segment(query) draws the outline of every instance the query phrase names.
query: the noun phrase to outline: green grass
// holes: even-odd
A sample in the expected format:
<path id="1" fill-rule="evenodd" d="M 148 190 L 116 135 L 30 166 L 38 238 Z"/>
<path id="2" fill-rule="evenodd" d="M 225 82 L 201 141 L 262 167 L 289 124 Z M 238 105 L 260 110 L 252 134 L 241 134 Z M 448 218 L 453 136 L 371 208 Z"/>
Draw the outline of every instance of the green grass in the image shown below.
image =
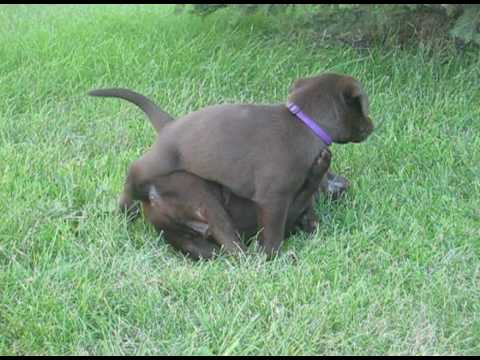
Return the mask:
<path id="1" fill-rule="evenodd" d="M 0 6 L 0 354 L 466 354 L 480 354 L 480 62 L 478 54 L 448 58 L 430 57 L 422 48 L 415 52 L 373 50 L 360 54 L 348 48 L 313 44 L 306 35 L 289 40 L 290 26 L 263 15 L 237 17 L 225 10 L 205 19 L 184 14 L 173 17 L 173 8 L 164 6 Z M 143 114 L 127 102 L 86 97 L 87 90 L 114 85 L 134 89 L 155 99 L 165 110 L 177 116 L 208 104 L 227 102 L 282 102 L 293 78 L 334 70 L 352 75 L 363 81 L 371 100 L 371 114 L 379 128 L 363 145 L 333 145 L 333 170 L 351 179 L 352 187 L 342 203 L 318 202 L 317 209 L 322 223 L 314 237 L 300 234 L 286 240 L 281 256 L 270 263 L 252 249 L 243 259 L 220 258 L 210 262 L 192 262 L 171 249 L 143 219 L 130 226 L 114 212 L 116 199 L 121 189 L 127 166 L 150 146 L 155 134 Z"/>

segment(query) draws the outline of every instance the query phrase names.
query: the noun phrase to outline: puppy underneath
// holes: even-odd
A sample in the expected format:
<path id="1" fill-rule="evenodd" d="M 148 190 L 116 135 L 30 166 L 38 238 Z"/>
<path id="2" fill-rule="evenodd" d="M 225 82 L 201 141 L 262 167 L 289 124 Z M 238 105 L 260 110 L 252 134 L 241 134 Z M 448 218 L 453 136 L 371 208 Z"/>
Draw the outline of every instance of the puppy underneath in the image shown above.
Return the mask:
<path id="1" fill-rule="evenodd" d="M 209 259 L 220 252 L 222 243 L 217 240 L 228 225 L 224 217 L 225 211 L 231 218 L 236 229 L 245 237 L 251 237 L 257 233 L 257 219 L 255 215 L 255 205 L 252 201 L 239 197 L 215 183 L 207 181 L 185 172 L 176 172 L 170 175 L 158 178 L 150 187 L 149 194 L 149 200 L 142 201 L 145 216 L 155 227 L 159 231 L 163 231 L 166 241 L 175 248 L 194 259 Z M 327 149 L 322 151 L 312 166 L 305 182 L 297 194 L 288 214 L 287 221 L 287 233 L 292 232 L 297 226 L 305 231 L 312 232 L 316 226 L 312 203 L 322 180 L 329 167 L 331 159 L 331 152 Z"/>

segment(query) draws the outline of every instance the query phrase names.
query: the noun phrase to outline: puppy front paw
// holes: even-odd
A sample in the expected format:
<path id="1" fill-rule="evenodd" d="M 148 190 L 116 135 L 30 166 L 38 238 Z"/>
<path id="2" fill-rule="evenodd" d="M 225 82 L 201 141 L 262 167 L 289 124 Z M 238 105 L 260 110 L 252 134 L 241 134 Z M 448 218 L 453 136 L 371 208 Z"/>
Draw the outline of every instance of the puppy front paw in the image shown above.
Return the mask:
<path id="1" fill-rule="evenodd" d="M 140 215 L 140 203 L 137 201 L 128 201 L 124 195 L 122 195 L 119 200 L 118 203 L 118 209 L 120 213 L 126 217 L 128 221 L 132 221 Z"/>
<path id="2" fill-rule="evenodd" d="M 300 229 L 305 232 L 310 234 L 315 232 L 319 224 L 319 223 L 318 219 L 314 213 L 313 209 L 309 209 L 300 219 L 298 224 Z"/>
<path id="3" fill-rule="evenodd" d="M 329 149 L 323 149 L 318 156 L 315 161 L 311 169 L 311 174 L 309 174 L 313 177 L 323 176 L 327 171 L 330 166 L 331 160 L 332 155 Z"/>
<path id="4" fill-rule="evenodd" d="M 327 168 L 330 164 L 332 155 L 330 150 L 327 147 L 320 152 L 319 158 L 318 156 L 317 161 L 318 164 L 322 163 L 326 164 Z"/>

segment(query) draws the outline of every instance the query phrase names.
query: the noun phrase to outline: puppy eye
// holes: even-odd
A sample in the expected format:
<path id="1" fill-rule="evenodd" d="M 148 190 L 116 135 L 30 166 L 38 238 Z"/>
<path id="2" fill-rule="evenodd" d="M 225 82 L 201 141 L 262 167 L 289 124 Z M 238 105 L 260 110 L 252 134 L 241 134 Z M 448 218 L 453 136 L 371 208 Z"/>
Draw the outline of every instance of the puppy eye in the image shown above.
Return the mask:
<path id="1" fill-rule="evenodd" d="M 359 98 L 360 97 L 354 97 L 346 96 L 345 99 L 346 104 L 352 106 L 360 105 Z"/>
<path id="2" fill-rule="evenodd" d="M 346 105 L 352 110 L 360 115 L 361 114 L 363 114 L 363 111 L 360 97 L 348 97 L 344 100 L 346 101 Z"/>

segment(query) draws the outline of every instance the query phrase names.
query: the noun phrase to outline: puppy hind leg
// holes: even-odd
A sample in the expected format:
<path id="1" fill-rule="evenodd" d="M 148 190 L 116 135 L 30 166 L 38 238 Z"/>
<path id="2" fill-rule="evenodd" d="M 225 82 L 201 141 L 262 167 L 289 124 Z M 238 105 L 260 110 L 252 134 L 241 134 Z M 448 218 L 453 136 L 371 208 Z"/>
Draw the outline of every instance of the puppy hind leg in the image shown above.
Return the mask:
<path id="1" fill-rule="evenodd" d="M 132 220 L 139 216 L 140 212 L 140 205 L 138 201 L 149 201 L 149 186 L 140 184 L 138 180 L 142 171 L 141 163 L 137 160 L 132 163 L 128 169 L 123 191 L 118 200 L 118 205 L 120 212 L 126 215 L 129 220 Z"/>
<path id="2" fill-rule="evenodd" d="M 181 170 L 181 158 L 179 153 L 176 149 L 172 149 L 167 147 L 160 149 L 154 147 L 144 154 L 131 165 L 135 167 L 134 172 L 135 179 L 138 184 L 150 183 L 152 180 L 160 177 L 167 176 L 176 171 Z"/>

